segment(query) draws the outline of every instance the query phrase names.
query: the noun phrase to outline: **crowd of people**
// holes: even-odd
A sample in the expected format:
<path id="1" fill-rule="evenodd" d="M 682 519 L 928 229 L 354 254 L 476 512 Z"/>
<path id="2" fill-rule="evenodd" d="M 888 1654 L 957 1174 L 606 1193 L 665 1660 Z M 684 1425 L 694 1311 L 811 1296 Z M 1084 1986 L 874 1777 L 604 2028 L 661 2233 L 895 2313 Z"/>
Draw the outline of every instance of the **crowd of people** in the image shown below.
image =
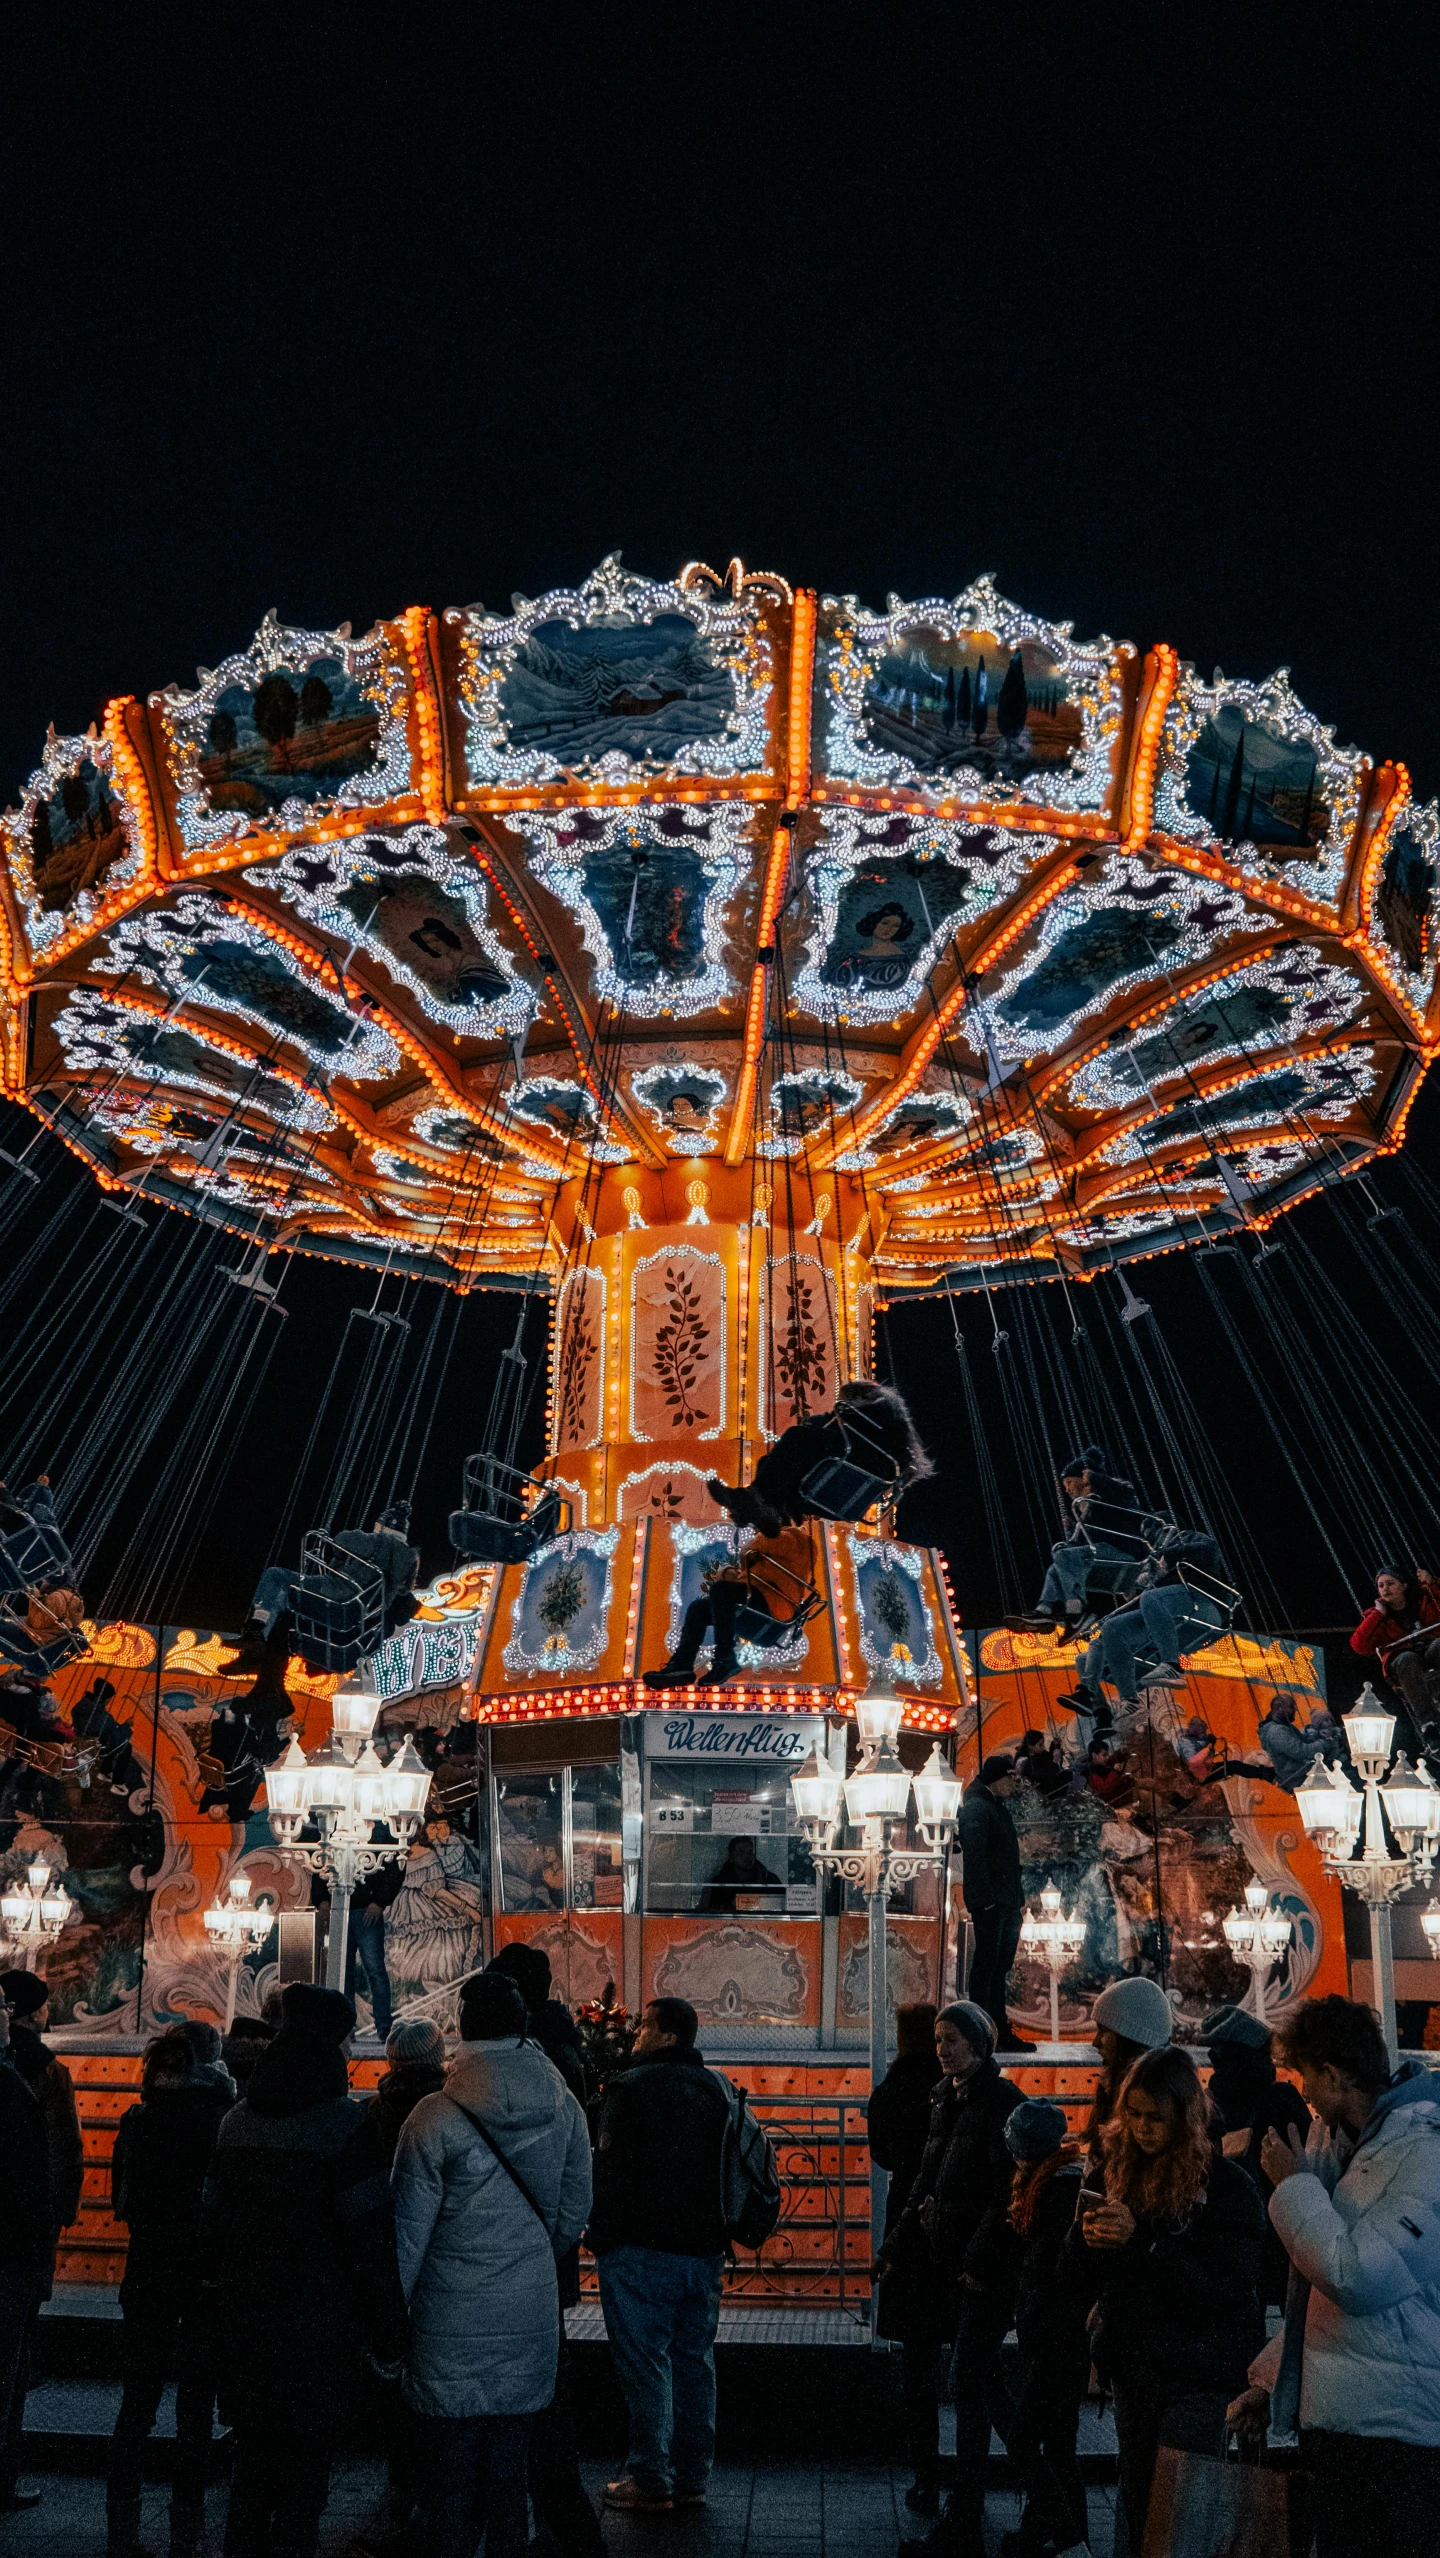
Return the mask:
<path id="1" fill-rule="evenodd" d="M 624 2068 L 597 2092 L 542 1950 L 513 1944 L 462 1985 L 457 2051 L 423 2018 L 393 2025 L 375 2093 L 352 2097 L 346 2058 L 356 2011 L 344 1993 L 293 1982 L 226 2037 L 199 2020 L 157 2034 L 144 2054 L 139 2100 L 118 2123 L 110 2170 L 112 2211 L 128 2232 L 123 2311 L 123 2390 L 107 2474 L 108 2558 L 141 2558 L 141 2470 L 167 2378 L 177 2373 L 171 2558 L 192 2558 L 200 2538 L 216 2410 L 232 2432 L 225 2558 L 311 2558 L 337 2449 L 359 2412 L 388 2455 L 387 2499 L 364 2543 L 365 2558 L 468 2558 L 483 2537 L 489 2558 L 520 2558 L 530 2544 L 529 2511 L 548 2549 L 599 2558 L 605 2542 L 579 2467 L 564 2309 L 578 2300 L 581 2236 L 596 2257 L 607 2337 L 629 2416 L 629 2457 L 603 2497 L 613 2511 L 651 2516 L 704 2505 L 715 2440 L 715 2340 L 727 2248 L 737 2234 L 778 2217 L 779 2189 L 767 2142 L 724 2075 L 706 2065 L 690 2004 L 662 1997 L 646 2008 Z M 3 1977 L 0 2069 L 0 2508 L 39 2500 L 17 2480 L 29 2347 L 52 2282 L 59 2234 L 77 2213 L 83 2160 L 70 2077 L 42 2040 L 44 1983 L 18 1971 Z"/>
<path id="2" fill-rule="evenodd" d="M 1372 2011 L 1334 1994 L 1300 2002 L 1274 2037 L 1248 2012 L 1226 2007 L 1204 2023 L 1210 2078 L 1172 2037 L 1173 2010 L 1157 1982 L 1132 1977 L 1111 1985 L 1094 2009 L 1102 2072 L 1086 2121 L 1076 2134 L 1059 2104 L 1027 2097 L 998 2067 L 993 2018 L 972 2000 L 900 2012 L 897 2060 L 869 2103 L 873 2154 L 890 2172 L 890 2201 L 878 2263 L 881 2332 L 901 2340 L 911 2511 L 933 2522 L 919 2545 L 939 2558 L 983 2558 L 982 2518 L 992 2426 L 1003 2439 L 1024 2497 L 1021 2523 L 1001 2541 L 1005 2558 L 1076 2558 L 1088 2548 L 1085 2489 L 1076 2453 L 1080 2408 L 1094 2385 L 1111 2401 L 1119 2450 L 1120 2548 L 1171 2547 L 1145 2537 L 1158 2466 L 1168 2452 L 1224 2458 L 1227 2440 L 1289 2442 L 1313 2496 L 1295 2548 L 1325 2558 L 1435 2558 L 1440 2551 L 1440 2104 L 1420 2060 L 1392 2067 Z M 955 2473 L 942 2509 L 939 2404 L 946 2383 L 955 2403 Z"/>

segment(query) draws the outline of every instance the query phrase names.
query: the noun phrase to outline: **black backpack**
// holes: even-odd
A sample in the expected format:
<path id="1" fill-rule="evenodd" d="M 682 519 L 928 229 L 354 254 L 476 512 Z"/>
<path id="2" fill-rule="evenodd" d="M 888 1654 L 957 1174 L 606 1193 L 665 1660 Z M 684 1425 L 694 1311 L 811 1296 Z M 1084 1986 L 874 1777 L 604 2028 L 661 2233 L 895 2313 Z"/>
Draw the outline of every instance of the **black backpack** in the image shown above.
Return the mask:
<path id="1" fill-rule="evenodd" d="M 758 2250 L 775 2230 L 781 2216 L 782 2192 L 773 2148 L 763 2128 L 749 2111 L 744 2090 L 726 2081 L 728 2116 L 721 2152 L 721 2204 L 727 2242 Z"/>

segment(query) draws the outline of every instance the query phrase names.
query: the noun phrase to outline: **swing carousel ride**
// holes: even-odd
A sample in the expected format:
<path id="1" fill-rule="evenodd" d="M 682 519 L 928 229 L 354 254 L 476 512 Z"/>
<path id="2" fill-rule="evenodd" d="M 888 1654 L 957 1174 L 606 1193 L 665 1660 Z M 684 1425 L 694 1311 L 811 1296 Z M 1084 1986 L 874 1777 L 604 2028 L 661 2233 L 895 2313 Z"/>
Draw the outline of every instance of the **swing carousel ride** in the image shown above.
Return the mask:
<path id="1" fill-rule="evenodd" d="M 1078 641 L 977 583 L 959 598 L 865 608 L 732 565 L 650 584 L 610 557 L 582 586 L 492 611 L 410 609 L 361 638 L 265 621 L 254 640 L 190 688 L 114 700 L 87 736 L 55 735 L 0 832 L 0 1007 L 4 1084 L 128 1212 L 155 1202 L 239 1237 L 235 1277 L 264 1317 L 280 1255 L 312 1252 L 397 1277 L 546 1297 L 551 1314 L 543 1515 L 491 1495 L 514 1454 L 515 1399 L 452 1524 L 459 1563 L 365 1673 L 384 1698 L 446 1690 L 488 1725 L 632 1715 L 708 1569 L 736 1547 L 709 1482 L 747 1483 L 767 1443 L 871 1370 L 875 1311 L 919 1294 L 1095 1279 L 1142 1257 L 1264 1230 L 1299 1201 L 1395 1150 L 1440 1032 L 1432 907 L 1440 814 L 1412 801 L 1406 768 L 1339 747 L 1287 682 L 1203 681 L 1167 647 Z M 842 1709 L 878 1667 L 902 1678 L 909 1749 L 981 1743 L 972 1676 L 940 1558 L 852 1504 L 828 1514 L 810 1602 L 786 1645 L 742 1651 L 754 1757 L 795 1755 L 778 1721 Z M 573 1804 L 553 1903 L 543 1858 L 522 1876 L 491 1761 L 496 1928 L 606 1901 L 595 1875 L 581 1893 Z M 1038 1710 L 1024 1675 L 1073 1676 L 1036 1641 L 1001 1634 L 990 1712 L 1018 1734 Z M 1315 1664 L 1234 1637 L 1213 1677 L 1313 1687 Z M 728 1714 L 674 1717 L 673 1757 L 716 1752 Z M 1222 1852 L 1289 1876 L 1238 1804 Z M 174 1648 L 193 1687 L 207 1646 L 190 1632 Z M 785 1925 L 815 1901 L 792 1876 Z M 314 1662 L 294 1695 L 330 1693 Z M 1311 1895 L 1307 1965 L 1323 1942 Z"/>

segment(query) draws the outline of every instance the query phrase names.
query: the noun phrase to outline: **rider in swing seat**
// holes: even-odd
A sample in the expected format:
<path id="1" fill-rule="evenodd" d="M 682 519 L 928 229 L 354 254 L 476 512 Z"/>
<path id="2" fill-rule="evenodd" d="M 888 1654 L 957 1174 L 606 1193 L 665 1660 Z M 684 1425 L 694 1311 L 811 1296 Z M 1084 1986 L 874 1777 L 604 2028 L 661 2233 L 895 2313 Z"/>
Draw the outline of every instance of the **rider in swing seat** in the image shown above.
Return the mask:
<path id="1" fill-rule="evenodd" d="M 408 1543 L 409 1506 L 396 1502 L 380 1511 L 369 1530 L 354 1528 L 339 1532 L 331 1542 L 353 1559 L 379 1569 L 384 1586 L 383 1640 L 414 1616 L 419 1605 L 412 1593 L 420 1562 L 418 1550 Z M 258 1650 L 287 1646 L 298 1572 L 273 1564 L 263 1571 L 252 1599 L 249 1619 L 241 1633 L 243 1668 L 259 1667 Z"/>
<path id="2" fill-rule="evenodd" d="M 873 1457 L 877 1475 L 893 1472 L 895 1494 L 934 1473 L 933 1466 L 917 1435 L 907 1406 L 897 1390 L 874 1381 L 854 1380 L 840 1386 L 833 1411 L 806 1416 L 787 1429 L 759 1461 L 750 1485 L 732 1487 L 713 1477 L 706 1488 L 737 1523 L 771 1535 L 784 1523 L 799 1525 L 808 1517 L 801 1486 L 823 1461 L 851 1456 L 862 1467 Z M 847 1439 L 847 1422 L 854 1424 L 854 1440 Z"/>
<path id="3" fill-rule="evenodd" d="M 1132 1482 L 1109 1473 L 1105 1450 L 1092 1444 L 1062 1466 L 1058 1479 L 1067 1534 L 1052 1546 L 1050 1563 L 1034 1609 L 1005 1621 L 1015 1631 L 1052 1631 L 1059 1623 L 1074 1632 L 1087 1612 L 1088 1587 L 1097 1567 L 1142 1563 L 1149 1549 L 1139 1523 L 1140 1501 Z"/>
<path id="4" fill-rule="evenodd" d="M 696 1684 L 722 1685 L 738 1670 L 737 1623 L 742 1607 L 774 1622 L 777 1645 L 805 1607 L 813 1592 L 814 1554 L 808 1525 L 788 1525 L 755 1537 L 737 1556 L 708 1573 L 706 1591 L 687 1608 L 677 1648 L 663 1667 L 644 1673 L 644 1684 L 653 1689 L 687 1685 L 694 1680 L 698 1651 L 713 1628 L 712 1667 Z"/>

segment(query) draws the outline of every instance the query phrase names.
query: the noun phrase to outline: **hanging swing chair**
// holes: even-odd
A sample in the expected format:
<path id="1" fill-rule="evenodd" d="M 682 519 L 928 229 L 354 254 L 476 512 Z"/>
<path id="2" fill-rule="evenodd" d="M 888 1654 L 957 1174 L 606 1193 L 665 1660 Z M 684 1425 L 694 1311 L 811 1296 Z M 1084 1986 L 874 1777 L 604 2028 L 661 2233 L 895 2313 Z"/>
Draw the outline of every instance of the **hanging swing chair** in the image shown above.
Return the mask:
<path id="1" fill-rule="evenodd" d="M 571 1526 L 572 1506 L 556 1488 L 538 1482 L 515 1462 L 523 1409 L 523 1391 L 527 1364 L 521 1348 L 526 1308 L 522 1305 L 513 1342 L 502 1352 L 486 1423 L 484 1448 L 465 1460 L 461 1508 L 448 1517 L 452 1549 L 458 1561 L 514 1564 L 527 1562 L 546 1544 Z"/>
<path id="2" fill-rule="evenodd" d="M 302 1539 L 301 1569 L 293 1584 L 294 1648 L 312 1670 L 348 1672 L 377 1649 L 386 1633 L 386 1584 L 380 1566 L 355 1557 L 338 1540 L 321 1530 L 311 1530 Z"/>
<path id="3" fill-rule="evenodd" d="M 832 1417 L 842 1443 L 840 1450 L 820 1460 L 798 1483 L 799 1504 L 807 1515 L 825 1521 L 856 1524 L 875 1507 L 891 1508 L 905 1487 L 905 1468 L 882 1444 L 878 1435 L 858 1409 L 842 1405 Z"/>
<path id="4" fill-rule="evenodd" d="M 573 1508 L 563 1495 L 486 1450 L 469 1456 L 464 1465 L 462 1507 L 449 1515 L 450 1542 L 457 1560 L 511 1564 L 529 1561 L 541 1547 L 569 1529 Z"/>
<path id="5" fill-rule="evenodd" d="M 11 1524 L 0 1538 L 0 1658 L 25 1671 L 47 1677 L 86 1651 L 89 1637 L 71 1614 L 50 1603 L 52 1592 L 73 1592 L 75 1568 L 62 1532 L 54 1523 L 34 1516 L 9 1504 Z"/>

